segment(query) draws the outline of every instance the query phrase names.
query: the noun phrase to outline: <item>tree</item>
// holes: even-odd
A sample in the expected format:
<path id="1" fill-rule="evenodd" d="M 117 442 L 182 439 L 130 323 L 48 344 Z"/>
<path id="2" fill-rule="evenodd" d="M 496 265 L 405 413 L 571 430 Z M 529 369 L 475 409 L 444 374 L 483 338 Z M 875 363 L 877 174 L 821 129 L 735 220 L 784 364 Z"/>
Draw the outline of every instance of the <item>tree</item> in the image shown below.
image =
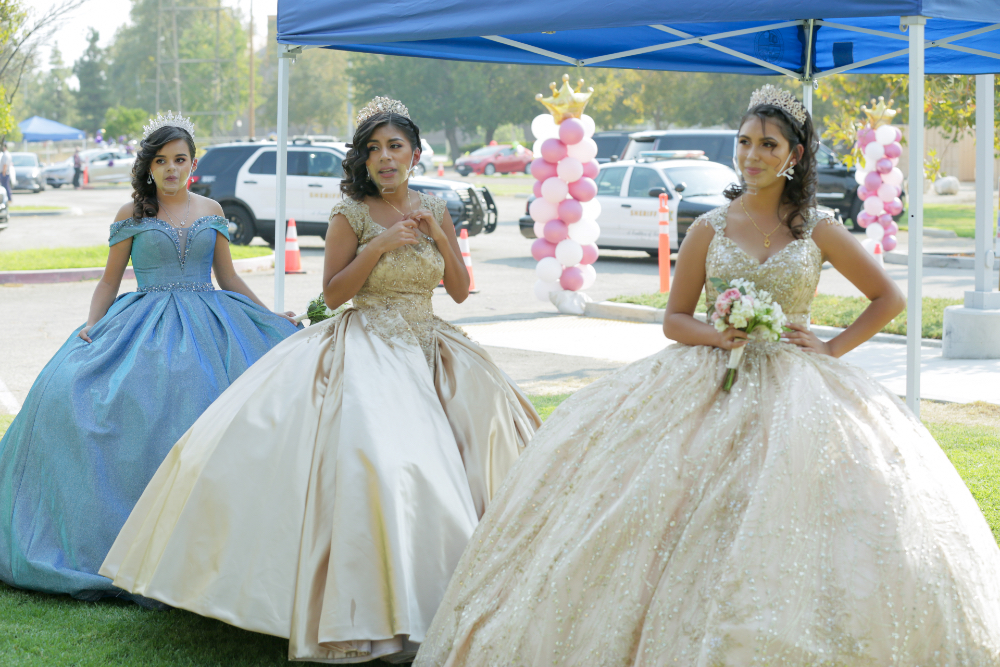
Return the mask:
<path id="1" fill-rule="evenodd" d="M 143 127 L 148 118 L 147 112 L 142 109 L 117 106 L 108 109 L 104 119 L 103 125 L 109 137 L 116 138 L 122 136 L 134 138 L 141 137 Z"/>
<path id="2" fill-rule="evenodd" d="M 98 45 L 99 32 L 91 27 L 88 34 L 88 47 L 73 68 L 79 82 L 79 89 L 76 94 L 78 112 L 82 129 L 91 133 L 97 133 L 101 128 L 106 113 L 111 103 L 103 48 Z"/>
<path id="3" fill-rule="evenodd" d="M 25 113 L 30 116 L 38 115 L 71 126 L 76 123 L 76 98 L 69 86 L 69 80 L 72 75 L 72 70 L 64 64 L 58 46 L 53 45 L 50 55 L 48 72 L 36 74 L 33 81 L 25 81 Z"/>

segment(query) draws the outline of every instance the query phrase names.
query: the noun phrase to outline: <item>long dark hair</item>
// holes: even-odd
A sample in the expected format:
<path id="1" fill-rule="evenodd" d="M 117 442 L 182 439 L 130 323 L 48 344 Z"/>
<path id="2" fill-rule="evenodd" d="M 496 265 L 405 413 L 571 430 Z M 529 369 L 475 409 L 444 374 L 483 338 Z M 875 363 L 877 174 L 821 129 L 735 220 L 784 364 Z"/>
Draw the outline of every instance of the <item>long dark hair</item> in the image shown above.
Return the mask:
<path id="1" fill-rule="evenodd" d="M 195 158 L 196 148 L 193 138 L 186 130 L 175 126 L 164 126 L 154 131 L 140 143 L 140 149 L 137 153 L 132 169 L 133 209 L 132 217 L 136 219 L 156 217 L 158 213 L 159 205 L 156 195 L 156 183 L 147 183 L 150 173 L 150 166 L 156 155 L 163 146 L 178 139 L 184 139 L 188 145 L 191 161 Z"/>
<path id="2" fill-rule="evenodd" d="M 366 119 L 355 131 L 350 148 L 343 162 L 344 176 L 340 184 L 341 191 L 347 196 L 357 201 L 363 201 L 365 195 L 375 197 L 380 195 L 379 190 L 369 176 L 366 163 L 369 156 L 367 144 L 375 130 L 384 125 L 391 125 L 401 130 L 415 151 L 421 149 L 419 129 L 414 122 L 405 116 L 391 112 L 379 112 Z"/>
<path id="3" fill-rule="evenodd" d="M 740 121 L 739 128 L 751 117 L 757 117 L 763 126 L 767 118 L 775 121 L 790 146 L 790 150 L 793 155 L 799 145 L 804 147 L 803 155 L 796 161 L 792 179 L 785 184 L 781 199 L 781 204 L 790 206 L 790 211 L 782 221 L 790 230 L 794 238 L 799 239 L 804 237 L 804 231 L 801 224 L 793 224 L 797 217 L 806 220 L 808 211 L 816 205 L 815 197 L 816 187 L 815 151 L 818 143 L 810 114 L 806 114 L 805 122 L 800 124 L 783 109 L 772 105 L 758 105 L 748 110 Z M 727 199 L 734 200 L 746 191 L 741 178 L 741 183 L 732 185 L 723 193 Z"/>

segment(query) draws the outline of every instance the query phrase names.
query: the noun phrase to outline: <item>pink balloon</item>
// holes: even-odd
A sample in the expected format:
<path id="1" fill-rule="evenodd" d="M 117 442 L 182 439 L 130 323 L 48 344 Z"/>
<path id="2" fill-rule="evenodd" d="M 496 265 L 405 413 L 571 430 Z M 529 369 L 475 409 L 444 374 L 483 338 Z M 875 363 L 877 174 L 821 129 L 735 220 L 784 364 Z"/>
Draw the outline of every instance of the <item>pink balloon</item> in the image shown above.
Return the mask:
<path id="1" fill-rule="evenodd" d="M 895 235 L 887 233 L 882 239 L 882 243 L 883 247 L 886 252 L 890 252 L 894 250 L 898 245 L 898 241 Z"/>
<path id="2" fill-rule="evenodd" d="M 565 222 L 559 219 L 552 219 L 545 223 L 543 232 L 545 241 L 546 240 L 553 244 L 557 244 L 568 237 L 568 228 Z"/>
<path id="3" fill-rule="evenodd" d="M 561 220 L 568 224 L 577 222 L 583 217 L 583 208 L 579 201 L 572 199 L 567 199 L 559 203 L 558 208 L 558 215 Z"/>
<path id="4" fill-rule="evenodd" d="M 544 238 L 538 238 L 533 243 L 531 247 L 531 255 L 537 262 L 546 257 L 555 257 L 556 244 L 553 243 Z"/>
<path id="5" fill-rule="evenodd" d="M 595 160 L 591 160 L 583 164 L 583 176 L 592 179 L 596 179 L 598 175 L 599 171 L 599 164 L 596 159 Z"/>
<path id="6" fill-rule="evenodd" d="M 862 148 L 876 139 L 876 134 L 874 130 L 870 128 L 862 130 L 861 135 L 859 138 L 859 143 Z"/>
<path id="7" fill-rule="evenodd" d="M 902 138 L 902 134 L 899 128 L 894 127 L 893 129 L 895 130 L 896 136 L 895 142 L 900 142 Z"/>
<path id="8" fill-rule="evenodd" d="M 885 155 L 889 159 L 899 158 L 901 154 L 901 146 L 898 142 L 894 142 L 889 144 L 884 147 Z"/>
<path id="9" fill-rule="evenodd" d="M 900 199 L 897 197 L 885 205 L 886 211 L 893 216 L 896 216 L 902 213 L 903 209 L 903 205 Z"/>
<path id="10" fill-rule="evenodd" d="M 599 251 L 598 246 L 594 243 L 582 245 L 583 253 L 583 257 L 580 262 L 580 264 L 587 265 L 593 264 L 599 257 Z"/>
<path id="11" fill-rule="evenodd" d="M 872 192 L 867 189 L 864 185 L 860 185 L 857 190 L 857 197 L 863 201 L 869 197 L 872 196 Z"/>
<path id="12" fill-rule="evenodd" d="M 865 211 L 874 217 L 880 215 L 884 209 L 884 203 L 877 197 L 871 197 L 866 199 L 863 206 Z"/>
<path id="13" fill-rule="evenodd" d="M 857 223 L 861 228 L 865 229 L 871 224 L 876 223 L 876 218 L 867 212 L 863 210 L 858 214 Z"/>
<path id="14" fill-rule="evenodd" d="M 883 225 L 886 227 L 886 234 L 895 236 L 899 232 L 899 227 L 897 223 L 890 217 L 889 222 Z"/>
<path id="15" fill-rule="evenodd" d="M 876 170 L 881 174 L 887 173 L 892 170 L 893 167 L 892 160 L 888 158 L 882 158 L 877 161 L 876 166 Z"/>
<path id="16" fill-rule="evenodd" d="M 571 145 L 581 142 L 585 136 L 585 128 L 581 121 L 575 118 L 567 118 L 560 123 L 559 128 L 559 137 L 562 142 L 567 145 Z"/>
<path id="17" fill-rule="evenodd" d="M 545 161 L 554 165 L 567 156 L 566 144 L 558 139 L 551 138 L 545 140 L 541 146 L 541 153 L 542 157 Z"/>
<path id="18" fill-rule="evenodd" d="M 563 271 L 560 280 L 560 284 L 564 290 L 576 291 L 582 288 L 584 281 L 584 277 L 583 272 L 576 266 L 565 268 Z"/>
<path id="19" fill-rule="evenodd" d="M 533 193 L 536 199 L 542 197 L 541 186 L 543 181 L 535 180 L 533 187 Z"/>
<path id="20" fill-rule="evenodd" d="M 544 160 L 543 158 L 539 157 L 532 161 L 531 166 L 531 173 L 537 180 L 542 181 L 557 175 L 557 166 Z"/>
<path id="21" fill-rule="evenodd" d="M 880 224 L 884 227 L 888 228 L 888 225 L 893 222 L 892 216 L 887 213 L 883 213 L 878 216 L 877 221 Z"/>
<path id="22" fill-rule="evenodd" d="M 865 132 L 865 128 L 859 128 L 856 133 L 856 138 L 860 143 Z"/>
<path id="23" fill-rule="evenodd" d="M 881 175 L 876 170 L 868 173 L 865 177 L 864 185 L 872 193 L 876 192 L 883 181 Z"/>
<path id="24" fill-rule="evenodd" d="M 882 201 L 887 203 L 893 201 L 898 194 L 896 186 L 884 182 L 878 189 L 877 194 Z"/>
<path id="25" fill-rule="evenodd" d="M 586 202 L 591 200 L 597 195 L 597 187 L 595 181 L 588 177 L 584 176 L 578 180 L 568 185 L 568 192 L 571 197 L 581 202 Z"/>

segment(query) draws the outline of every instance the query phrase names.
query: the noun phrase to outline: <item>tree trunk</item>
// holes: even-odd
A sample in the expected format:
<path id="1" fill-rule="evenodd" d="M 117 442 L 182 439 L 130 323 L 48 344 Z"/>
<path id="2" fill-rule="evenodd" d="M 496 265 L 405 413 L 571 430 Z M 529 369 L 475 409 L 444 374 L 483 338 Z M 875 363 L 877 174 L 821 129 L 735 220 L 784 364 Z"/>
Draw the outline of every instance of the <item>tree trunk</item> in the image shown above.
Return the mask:
<path id="1" fill-rule="evenodd" d="M 496 129 L 496 126 L 491 126 L 486 128 L 485 139 L 485 144 L 488 145 L 493 141 Z"/>
<path id="2" fill-rule="evenodd" d="M 522 131 L 524 139 L 524 144 L 529 147 L 531 147 L 534 145 L 535 139 L 532 132 L 530 123 L 526 124 L 521 124 L 520 127 Z"/>
<path id="3" fill-rule="evenodd" d="M 453 121 L 448 121 L 445 125 L 445 134 L 448 142 L 451 155 L 453 161 L 457 160 L 461 155 L 457 133 L 457 129 Z"/>

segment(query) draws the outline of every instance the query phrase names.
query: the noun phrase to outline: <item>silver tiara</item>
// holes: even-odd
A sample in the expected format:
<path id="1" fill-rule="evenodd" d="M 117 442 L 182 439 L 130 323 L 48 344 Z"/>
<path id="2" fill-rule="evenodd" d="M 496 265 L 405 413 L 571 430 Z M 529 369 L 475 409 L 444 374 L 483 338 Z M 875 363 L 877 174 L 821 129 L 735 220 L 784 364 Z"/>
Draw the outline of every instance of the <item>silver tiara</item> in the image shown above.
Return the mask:
<path id="1" fill-rule="evenodd" d="M 167 115 L 159 114 L 143 127 L 143 139 L 146 139 L 153 132 L 163 127 L 170 126 L 178 127 L 185 130 L 193 138 L 195 133 L 193 123 L 187 118 L 168 110 Z"/>
<path id="2" fill-rule="evenodd" d="M 807 118 L 806 108 L 788 91 L 777 87 L 771 84 L 766 84 L 751 95 L 748 110 L 761 105 L 768 105 L 778 107 L 785 111 L 800 124 L 804 124 Z"/>
<path id="3" fill-rule="evenodd" d="M 356 120 L 357 125 L 360 125 L 373 115 L 385 112 L 397 114 L 409 118 L 409 113 L 407 107 L 400 102 L 387 97 L 377 96 L 368 103 L 365 107 L 361 109 L 357 115 Z"/>

